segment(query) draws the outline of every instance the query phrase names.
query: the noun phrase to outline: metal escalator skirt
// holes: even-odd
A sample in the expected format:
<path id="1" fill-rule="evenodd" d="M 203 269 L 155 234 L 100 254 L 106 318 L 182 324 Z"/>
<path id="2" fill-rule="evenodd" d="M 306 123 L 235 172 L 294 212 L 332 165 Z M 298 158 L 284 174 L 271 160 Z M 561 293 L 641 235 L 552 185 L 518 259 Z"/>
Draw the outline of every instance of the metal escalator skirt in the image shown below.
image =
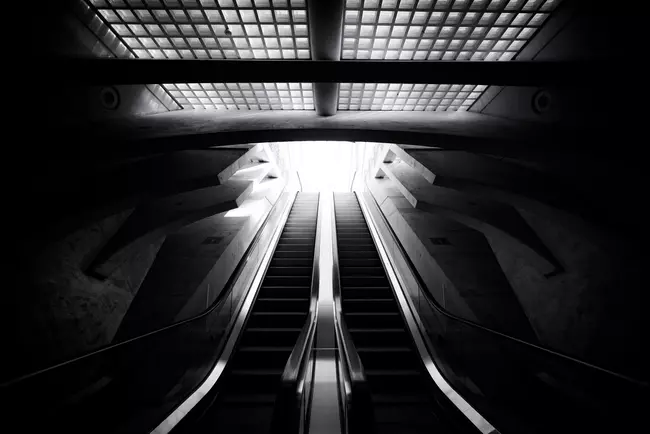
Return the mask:
<path id="1" fill-rule="evenodd" d="M 262 259 L 247 295 L 221 355 L 210 373 L 199 387 L 152 431 L 152 434 L 167 434 L 179 423 L 214 386 L 222 374 L 230 357 L 233 353 L 239 336 L 242 331 L 251 308 L 262 283 L 280 237 L 296 197 L 287 202 L 279 222 L 282 223 L 277 225 Z"/>

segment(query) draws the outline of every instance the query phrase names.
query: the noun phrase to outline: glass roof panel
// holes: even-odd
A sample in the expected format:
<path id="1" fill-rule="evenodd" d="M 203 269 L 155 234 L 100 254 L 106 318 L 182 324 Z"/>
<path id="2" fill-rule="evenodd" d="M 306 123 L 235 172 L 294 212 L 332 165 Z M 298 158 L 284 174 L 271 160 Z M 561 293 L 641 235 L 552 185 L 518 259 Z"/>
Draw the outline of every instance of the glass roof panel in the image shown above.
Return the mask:
<path id="1" fill-rule="evenodd" d="M 338 110 L 384 110 L 389 111 L 393 110 L 400 111 L 466 111 L 488 86 L 482 85 L 438 84 L 379 83 L 341 83 L 340 88 Z"/>
<path id="2" fill-rule="evenodd" d="M 163 88 L 184 108 L 189 109 L 252 110 L 314 110 L 312 83 L 176 83 L 174 84 L 162 84 Z"/>
<path id="3" fill-rule="evenodd" d="M 363 59 L 386 60 L 495 60 L 504 61 L 511 60 L 542 25 L 561 0 L 347 0 L 344 21 L 344 37 L 341 56 L 344 60 Z"/>
<path id="4" fill-rule="evenodd" d="M 306 0 L 300 0 L 237 0 L 84 0 L 138 58 L 183 59 L 310 59 L 310 54 L 307 23 Z"/>

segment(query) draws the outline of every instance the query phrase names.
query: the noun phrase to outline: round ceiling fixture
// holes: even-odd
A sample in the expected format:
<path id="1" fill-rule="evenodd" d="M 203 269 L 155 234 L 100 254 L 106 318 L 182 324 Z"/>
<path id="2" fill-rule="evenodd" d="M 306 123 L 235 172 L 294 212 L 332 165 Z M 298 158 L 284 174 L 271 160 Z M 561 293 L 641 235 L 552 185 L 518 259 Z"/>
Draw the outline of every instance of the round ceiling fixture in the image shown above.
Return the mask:
<path id="1" fill-rule="evenodd" d="M 114 110 L 118 108 L 120 104 L 120 98 L 119 91 L 115 87 L 109 86 L 107 87 L 103 87 L 100 92 L 100 100 L 103 107 L 110 110 Z"/>
<path id="2" fill-rule="evenodd" d="M 552 103 L 552 98 L 550 93 L 546 89 L 541 89 L 534 94 L 532 98 L 532 108 L 535 113 L 540 114 L 544 113 L 550 110 Z"/>

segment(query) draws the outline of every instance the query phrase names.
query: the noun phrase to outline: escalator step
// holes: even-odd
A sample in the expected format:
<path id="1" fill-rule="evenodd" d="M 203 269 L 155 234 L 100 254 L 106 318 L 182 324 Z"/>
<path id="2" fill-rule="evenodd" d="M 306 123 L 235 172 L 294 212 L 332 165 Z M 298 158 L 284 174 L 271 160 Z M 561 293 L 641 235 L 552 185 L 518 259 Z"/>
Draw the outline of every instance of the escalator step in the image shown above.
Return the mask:
<path id="1" fill-rule="evenodd" d="M 301 298 L 310 293 L 311 288 L 310 286 L 300 287 L 272 286 L 263 286 L 260 291 L 258 297 L 267 298 L 289 298 L 293 299 L 297 298 Z"/>
<path id="2" fill-rule="evenodd" d="M 276 250 L 273 257 L 276 258 L 290 258 L 305 259 L 309 259 L 313 260 L 313 251 L 297 251 L 293 250 L 285 251 L 278 251 Z"/>
<path id="3" fill-rule="evenodd" d="M 343 300 L 350 299 L 365 299 L 392 298 L 393 294 L 391 288 L 387 286 L 383 286 L 379 287 L 345 287 L 343 291 Z"/>
<path id="4" fill-rule="evenodd" d="M 341 271 L 345 268 L 350 267 L 381 267 L 381 261 L 379 258 L 373 259 L 368 258 L 358 259 L 356 258 L 352 259 L 348 258 L 344 259 L 339 258 L 339 264 Z"/>
<path id="5" fill-rule="evenodd" d="M 347 298 L 342 301 L 343 310 L 348 313 L 357 312 L 398 312 L 398 309 L 395 300 L 391 298 L 387 299 L 375 299 L 371 298 L 361 299 L 351 299 Z"/>
<path id="6" fill-rule="evenodd" d="M 354 341 L 357 348 L 370 347 L 382 345 L 396 345 L 394 346 L 402 345 L 406 342 L 409 342 L 410 339 L 404 328 L 386 328 L 366 329 L 350 328 L 349 331 Z"/>
<path id="7" fill-rule="evenodd" d="M 339 259 L 378 259 L 379 257 L 377 252 L 374 248 L 372 250 L 362 251 L 356 250 L 358 251 L 353 251 L 349 250 L 347 251 L 343 251 L 339 250 Z"/>
<path id="8" fill-rule="evenodd" d="M 277 267 L 308 267 L 311 274 L 313 264 L 313 260 L 300 258 L 275 258 L 271 260 L 270 268 Z"/>
<path id="9" fill-rule="evenodd" d="M 384 268 L 380 267 L 357 267 L 345 266 L 347 267 L 342 267 L 341 272 L 341 276 L 385 276 Z"/>
<path id="10" fill-rule="evenodd" d="M 258 328 L 248 327 L 244 333 L 241 345 L 250 346 L 258 346 L 265 345 L 272 341 L 275 345 L 284 346 L 289 346 L 294 345 L 301 331 L 301 328 Z"/>
<path id="11" fill-rule="evenodd" d="M 344 310 L 344 315 L 346 322 L 350 328 L 368 328 L 383 327 L 394 328 L 401 326 L 403 323 L 402 319 L 399 313 L 377 313 L 373 312 L 353 313 L 346 313 Z"/>
<path id="12" fill-rule="evenodd" d="M 303 327 L 307 318 L 307 312 L 253 312 L 248 323 L 251 327 L 280 327 L 284 328 Z"/>
<path id="13" fill-rule="evenodd" d="M 286 347 L 278 346 L 256 346 L 254 347 L 243 347 L 238 350 L 233 362 L 236 369 L 254 369 L 260 364 L 260 360 L 264 360 L 264 365 L 265 369 L 283 369 L 290 355 L 293 348 L 290 346 Z"/>
<path id="14" fill-rule="evenodd" d="M 342 275 L 340 279 L 341 280 L 341 284 L 344 288 L 351 287 L 371 287 L 388 286 L 389 284 L 388 279 L 384 276 L 346 276 Z"/>
<path id="15" fill-rule="evenodd" d="M 311 285 L 312 275 L 292 276 L 291 275 L 277 276 L 274 275 L 265 277 L 264 281 L 264 285 L 275 286 L 285 286 L 290 287 L 297 286 L 302 287 Z"/>
<path id="16" fill-rule="evenodd" d="M 307 310 L 309 307 L 310 298 L 258 298 L 255 305 L 255 310 L 261 312 L 285 311 L 300 312 Z"/>
<path id="17" fill-rule="evenodd" d="M 276 252 L 303 252 L 303 254 L 313 254 L 314 248 L 314 244 L 293 244 L 279 243 L 276 248 Z"/>
<path id="18" fill-rule="evenodd" d="M 267 271 L 267 276 L 307 276 L 311 277 L 312 273 L 312 266 L 277 266 L 271 265 Z"/>

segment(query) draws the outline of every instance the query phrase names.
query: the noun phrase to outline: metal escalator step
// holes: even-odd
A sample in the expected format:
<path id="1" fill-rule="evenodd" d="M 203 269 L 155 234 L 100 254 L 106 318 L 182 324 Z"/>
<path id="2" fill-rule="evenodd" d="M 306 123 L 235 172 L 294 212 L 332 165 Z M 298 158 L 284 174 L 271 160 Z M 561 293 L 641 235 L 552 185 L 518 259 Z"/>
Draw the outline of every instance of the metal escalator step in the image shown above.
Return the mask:
<path id="1" fill-rule="evenodd" d="M 348 287 L 372 287 L 389 286 L 388 278 L 384 275 L 385 276 L 341 276 L 340 279 L 343 290 Z"/>
<path id="2" fill-rule="evenodd" d="M 242 369 L 232 369 L 226 379 L 223 392 L 224 395 L 242 395 L 260 393 L 276 393 L 278 389 L 284 366 L 278 369 L 252 369 L 248 368 Z"/>
<path id="3" fill-rule="evenodd" d="M 310 298 L 257 298 L 255 305 L 255 310 L 261 312 L 285 311 L 300 312 L 307 310 L 309 307 Z"/>
<path id="4" fill-rule="evenodd" d="M 313 265 L 313 260 L 301 258 L 273 258 L 270 265 L 270 268 L 279 267 L 308 267 L 311 269 Z"/>
<path id="5" fill-rule="evenodd" d="M 299 287 L 273 286 L 269 286 L 263 285 L 258 296 L 258 297 L 265 298 L 301 298 L 305 296 L 310 294 L 311 286 Z"/>
<path id="6" fill-rule="evenodd" d="M 347 286 L 342 290 L 343 300 L 350 299 L 366 299 L 389 298 L 393 297 L 393 294 L 391 288 L 387 286 L 369 287 L 359 287 Z"/>
<path id="7" fill-rule="evenodd" d="M 259 346 L 266 345 L 272 341 L 274 345 L 285 346 L 293 346 L 295 343 L 301 331 L 301 328 L 256 328 L 248 327 L 242 336 L 241 345 L 248 346 Z"/>
<path id="8" fill-rule="evenodd" d="M 418 362 L 415 355 L 411 349 L 407 347 L 397 347 L 384 346 L 380 347 L 356 347 L 365 369 L 406 369 L 417 368 Z"/>
<path id="9" fill-rule="evenodd" d="M 410 339 L 404 328 L 384 328 L 368 329 L 350 328 L 349 331 L 357 348 L 370 347 L 381 345 L 402 345 Z"/>
<path id="10" fill-rule="evenodd" d="M 263 366 L 266 369 L 283 369 L 292 351 L 293 347 L 271 346 L 267 346 L 272 343 L 270 342 L 265 346 L 243 347 L 238 350 L 233 360 L 233 364 L 238 369 L 255 369 Z"/>
<path id="11" fill-rule="evenodd" d="M 349 258 L 343 259 L 339 258 L 339 267 L 342 269 L 348 267 L 381 267 L 382 264 L 380 258 Z"/>
<path id="12" fill-rule="evenodd" d="M 306 252 L 313 253 L 314 249 L 314 244 L 285 244 L 279 243 L 276 248 L 276 252 Z"/>
<path id="13" fill-rule="evenodd" d="M 420 394 L 426 383 L 419 370 L 381 369 L 365 369 L 366 376 L 372 395 L 381 394 L 406 395 Z"/>
<path id="14" fill-rule="evenodd" d="M 385 276 L 385 273 L 383 267 L 379 266 L 374 267 L 346 266 L 340 266 L 340 272 L 341 276 Z"/>
<path id="15" fill-rule="evenodd" d="M 363 245 L 367 245 L 375 247 L 372 238 L 368 236 L 369 237 L 360 237 L 356 235 L 353 239 L 352 237 L 346 238 L 338 237 L 337 242 L 338 246 Z"/>
<path id="16" fill-rule="evenodd" d="M 293 250 L 279 251 L 275 250 L 273 257 L 278 259 L 283 258 L 287 258 L 308 259 L 313 260 L 313 248 L 312 251 L 299 251 Z"/>
<path id="17" fill-rule="evenodd" d="M 389 328 L 403 326 L 403 321 L 399 313 L 371 313 L 367 312 L 355 313 L 346 313 L 344 310 L 344 317 L 346 322 L 350 328 L 364 328 L 387 327 Z"/>
<path id="18" fill-rule="evenodd" d="M 312 275 L 293 276 L 289 275 L 280 276 L 272 275 L 264 277 L 263 285 L 274 286 L 298 286 L 302 287 L 311 285 Z"/>
<path id="19" fill-rule="evenodd" d="M 398 307 L 396 301 L 391 298 L 374 298 L 356 299 L 344 298 L 342 302 L 343 310 L 345 312 L 398 312 Z"/>
<path id="20" fill-rule="evenodd" d="M 282 238 L 281 236 L 279 243 L 286 244 L 301 244 L 314 245 L 315 243 L 315 237 L 293 236 L 283 236 Z"/>
<path id="21" fill-rule="evenodd" d="M 347 250 L 343 251 L 339 250 L 339 259 L 379 259 L 379 256 L 375 248 L 371 250 L 362 251 L 360 250 Z"/>
<path id="22" fill-rule="evenodd" d="M 308 266 L 279 266 L 271 265 L 268 269 L 266 275 L 269 276 L 307 276 L 311 277 L 312 273 L 312 268 L 310 263 Z"/>
<path id="23" fill-rule="evenodd" d="M 248 323 L 252 327 L 302 327 L 307 319 L 307 311 L 303 312 L 254 312 L 252 313 Z"/>

